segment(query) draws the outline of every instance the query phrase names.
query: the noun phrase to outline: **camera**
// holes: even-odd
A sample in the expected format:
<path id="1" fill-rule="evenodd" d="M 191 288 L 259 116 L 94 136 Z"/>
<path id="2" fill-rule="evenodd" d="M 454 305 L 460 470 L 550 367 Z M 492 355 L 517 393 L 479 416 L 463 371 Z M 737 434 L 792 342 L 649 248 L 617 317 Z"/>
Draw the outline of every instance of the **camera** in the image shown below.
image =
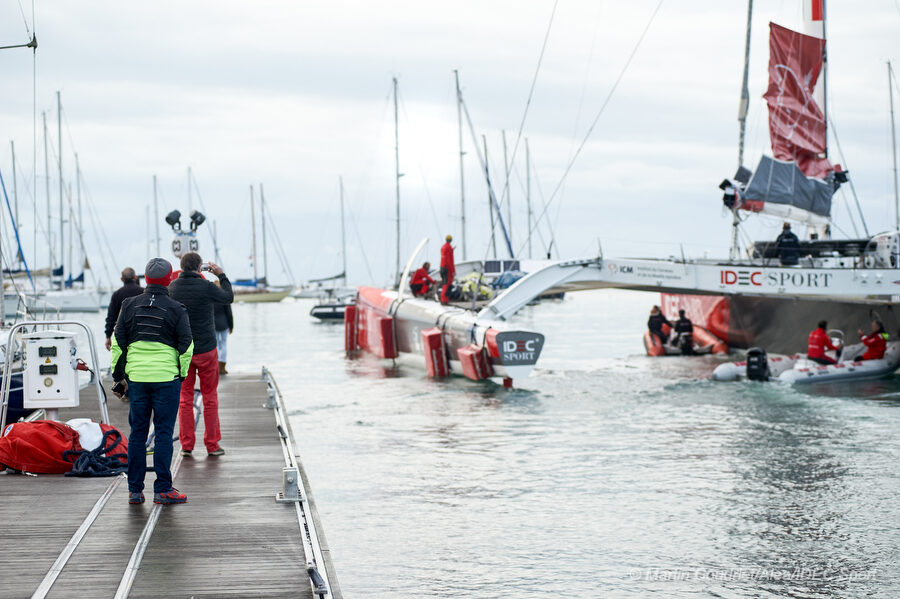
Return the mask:
<path id="1" fill-rule="evenodd" d="M 210 270 L 210 266 L 209 263 L 202 263 L 200 267 L 200 271 L 208 271 Z"/>

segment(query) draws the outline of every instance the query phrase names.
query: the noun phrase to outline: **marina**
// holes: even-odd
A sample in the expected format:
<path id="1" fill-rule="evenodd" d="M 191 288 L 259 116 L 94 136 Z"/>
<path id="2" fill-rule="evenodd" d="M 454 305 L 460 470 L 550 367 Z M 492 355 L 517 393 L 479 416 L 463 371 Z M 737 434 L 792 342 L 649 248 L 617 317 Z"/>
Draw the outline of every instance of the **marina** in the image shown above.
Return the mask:
<path id="1" fill-rule="evenodd" d="M 524 8 L 466 0 L 446 11 L 416 3 L 265 4 L 198 2 L 137 7 L 88 0 L 76 7 L 0 0 L 0 68 L 7 88 L 0 123 L 10 147 L 0 157 L 0 598 L 87 597 L 517 598 L 836 599 L 900 596 L 900 460 L 900 178 L 895 119 L 900 6 L 811 0 L 571 2 L 537 2 Z"/>

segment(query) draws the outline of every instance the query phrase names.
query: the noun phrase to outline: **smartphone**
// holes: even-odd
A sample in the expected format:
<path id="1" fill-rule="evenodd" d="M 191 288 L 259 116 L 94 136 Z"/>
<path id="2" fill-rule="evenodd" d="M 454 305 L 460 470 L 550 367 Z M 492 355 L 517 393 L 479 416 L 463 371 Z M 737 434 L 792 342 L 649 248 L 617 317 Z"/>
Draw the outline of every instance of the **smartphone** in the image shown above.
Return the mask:
<path id="1" fill-rule="evenodd" d="M 203 271 L 208 271 L 210 270 L 210 266 L 209 263 L 202 263 L 200 267 L 200 270 Z"/>
<path id="2" fill-rule="evenodd" d="M 120 394 L 120 395 L 125 393 L 126 389 L 124 381 L 119 381 L 112 387 L 112 391 L 115 393 Z"/>

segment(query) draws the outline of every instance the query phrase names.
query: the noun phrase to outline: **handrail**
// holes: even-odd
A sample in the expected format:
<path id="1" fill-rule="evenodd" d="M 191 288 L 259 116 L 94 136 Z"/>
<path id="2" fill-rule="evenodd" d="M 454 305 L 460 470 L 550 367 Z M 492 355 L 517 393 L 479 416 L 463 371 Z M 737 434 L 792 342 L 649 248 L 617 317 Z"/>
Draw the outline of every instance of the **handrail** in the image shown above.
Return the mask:
<path id="1" fill-rule="evenodd" d="M 306 562 L 306 571 L 309 578 L 313 595 L 321 598 L 328 597 L 333 598 L 332 585 L 326 563 L 322 552 L 314 519 L 311 512 L 309 500 L 302 480 L 297 480 L 299 499 L 295 503 Z M 269 397 L 275 396 L 277 400 L 264 406 L 274 409 L 276 420 L 276 426 L 286 465 L 296 471 L 299 477 L 300 469 L 294 453 L 294 442 L 289 424 L 286 418 L 286 409 L 282 393 L 270 371 L 264 366 L 262 370 L 262 377 L 266 384 Z"/>

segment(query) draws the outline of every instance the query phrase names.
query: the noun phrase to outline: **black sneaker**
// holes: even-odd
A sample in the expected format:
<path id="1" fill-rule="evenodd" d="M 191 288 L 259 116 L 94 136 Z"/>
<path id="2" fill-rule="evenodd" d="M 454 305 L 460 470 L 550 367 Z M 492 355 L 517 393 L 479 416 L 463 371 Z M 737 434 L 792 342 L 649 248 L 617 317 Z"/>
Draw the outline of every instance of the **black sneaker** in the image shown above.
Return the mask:
<path id="1" fill-rule="evenodd" d="M 181 456 L 186 457 L 192 457 L 192 450 L 182 449 L 181 452 Z"/>
<path id="2" fill-rule="evenodd" d="M 208 452 L 208 456 L 212 456 L 216 457 L 220 456 L 225 455 L 226 452 L 225 449 L 220 446 L 216 449 Z"/>

